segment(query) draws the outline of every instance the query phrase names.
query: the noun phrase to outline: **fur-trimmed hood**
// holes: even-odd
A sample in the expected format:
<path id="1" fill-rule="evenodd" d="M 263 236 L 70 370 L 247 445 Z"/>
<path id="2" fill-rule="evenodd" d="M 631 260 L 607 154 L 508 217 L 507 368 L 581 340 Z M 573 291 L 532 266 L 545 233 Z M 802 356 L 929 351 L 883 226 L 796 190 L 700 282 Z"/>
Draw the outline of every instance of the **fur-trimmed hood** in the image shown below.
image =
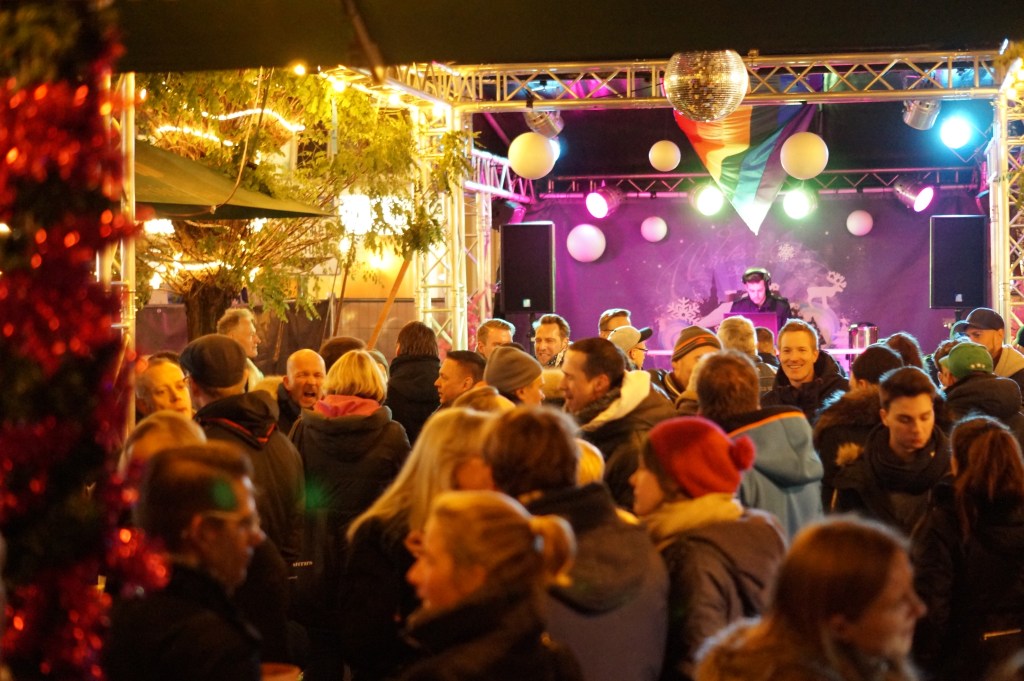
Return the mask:
<path id="1" fill-rule="evenodd" d="M 880 399 L 877 384 L 867 388 L 857 389 L 844 393 L 837 393 L 825 401 L 822 411 L 814 427 L 814 439 L 817 444 L 824 431 L 834 427 L 845 426 L 849 427 L 872 428 L 881 422 L 880 413 Z"/>

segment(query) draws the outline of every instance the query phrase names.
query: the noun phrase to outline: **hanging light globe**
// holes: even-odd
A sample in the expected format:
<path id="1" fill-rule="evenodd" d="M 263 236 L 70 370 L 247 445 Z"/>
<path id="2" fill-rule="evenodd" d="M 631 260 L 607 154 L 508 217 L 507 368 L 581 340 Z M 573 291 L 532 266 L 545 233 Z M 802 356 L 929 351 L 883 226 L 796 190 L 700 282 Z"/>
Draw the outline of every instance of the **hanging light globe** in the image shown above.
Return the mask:
<path id="1" fill-rule="evenodd" d="M 699 122 L 710 122 L 726 117 L 739 107 L 749 87 L 749 76 L 742 57 L 733 50 L 684 52 L 674 54 L 668 63 L 663 84 L 665 95 L 672 107 L 686 117 Z"/>

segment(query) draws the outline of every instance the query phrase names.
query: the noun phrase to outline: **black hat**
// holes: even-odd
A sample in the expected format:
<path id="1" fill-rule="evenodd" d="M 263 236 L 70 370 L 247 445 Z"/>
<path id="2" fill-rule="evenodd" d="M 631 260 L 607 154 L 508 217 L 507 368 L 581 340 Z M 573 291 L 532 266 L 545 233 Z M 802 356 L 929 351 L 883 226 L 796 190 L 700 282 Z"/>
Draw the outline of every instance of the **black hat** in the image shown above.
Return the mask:
<path id="1" fill-rule="evenodd" d="M 851 370 L 856 379 L 865 380 L 872 384 L 878 384 L 881 376 L 887 372 L 904 366 L 901 356 L 896 352 L 884 344 L 871 344 L 852 361 Z"/>
<path id="2" fill-rule="evenodd" d="M 972 327 L 987 330 L 993 330 L 1000 331 L 1004 329 L 1005 325 L 1003 318 L 994 310 L 989 308 L 981 307 L 973 310 L 969 314 L 966 319 L 968 327 Z"/>
<path id="3" fill-rule="evenodd" d="M 180 356 L 180 364 L 185 373 L 202 386 L 213 388 L 225 388 L 235 386 L 242 382 L 247 368 L 247 356 L 243 347 L 233 338 L 219 334 L 210 334 L 195 339 L 186 346 Z"/>

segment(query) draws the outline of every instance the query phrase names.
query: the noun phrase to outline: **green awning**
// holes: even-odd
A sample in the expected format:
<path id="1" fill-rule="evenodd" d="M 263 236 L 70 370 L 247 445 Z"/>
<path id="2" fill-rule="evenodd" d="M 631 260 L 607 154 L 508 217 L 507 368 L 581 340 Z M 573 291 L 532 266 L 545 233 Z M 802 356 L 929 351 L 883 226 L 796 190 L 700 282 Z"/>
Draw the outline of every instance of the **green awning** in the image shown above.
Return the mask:
<path id="1" fill-rule="evenodd" d="M 135 182 L 137 211 L 142 218 L 146 213 L 145 206 L 153 210 L 155 218 L 236 219 L 309 217 L 332 217 L 316 207 L 286 199 L 280 199 L 239 187 L 232 196 L 233 182 L 222 174 L 200 163 L 159 148 L 141 140 L 136 142 Z M 211 208 L 224 202 L 230 196 L 230 200 L 211 214 Z"/>

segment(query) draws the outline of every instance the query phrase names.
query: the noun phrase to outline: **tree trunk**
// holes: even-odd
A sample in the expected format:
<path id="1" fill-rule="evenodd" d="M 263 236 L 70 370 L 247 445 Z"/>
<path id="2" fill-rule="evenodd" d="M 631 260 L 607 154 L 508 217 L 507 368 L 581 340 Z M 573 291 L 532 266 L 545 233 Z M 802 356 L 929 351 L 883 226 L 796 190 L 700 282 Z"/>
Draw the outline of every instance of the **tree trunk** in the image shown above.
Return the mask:
<path id="1" fill-rule="evenodd" d="M 188 338 L 190 341 L 203 335 L 216 332 L 216 323 L 225 310 L 229 307 L 236 296 L 235 292 L 204 282 L 196 281 L 183 296 L 186 314 Z"/>

